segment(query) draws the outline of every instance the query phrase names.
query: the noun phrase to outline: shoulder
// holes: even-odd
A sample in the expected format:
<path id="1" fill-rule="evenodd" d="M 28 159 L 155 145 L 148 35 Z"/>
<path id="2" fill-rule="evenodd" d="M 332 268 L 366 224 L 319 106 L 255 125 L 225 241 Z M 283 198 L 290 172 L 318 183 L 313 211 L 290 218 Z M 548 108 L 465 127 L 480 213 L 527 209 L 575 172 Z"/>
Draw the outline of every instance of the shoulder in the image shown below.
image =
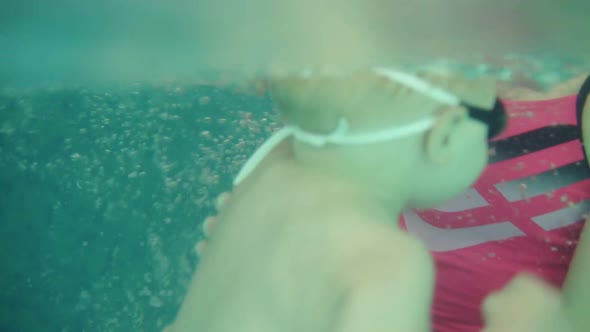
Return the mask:
<path id="1" fill-rule="evenodd" d="M 372 282 L 382 279 L 387 280 L 410 281 L 417 284 L 427 285 L 432 283 L 434 278 L 434 266 L 432 258 L 426 247 L 419 240 L 404 232 L 389 225 L 382 224 L 370 225 L 345 226 L 340 232 L 354 231 L 354 235 L 350 234 L 345 248 L 341 247 L 339 249 L 342 258 L 343 256 L 341 276 L 345 276 L 345 283 L 351 286 Z"/>
<path id="2" fill-rule="evenodd" d="M 348 257 L 345 271 L 341 273 L 346 282 L 346 299 L 343 306 L 342 321 L 338 322 L 342 331 L 358 331 L 362 330 L 383 331 L 430 331 L 430 314 L 434 284 L 434 277 L 433 266 L 429 253 L 421 243 L 398 230 L 389 231 L 376 227 L 362 232 L 368 238 L 361 240 L 354 240 L 353 245 L 357 250 Z"/>

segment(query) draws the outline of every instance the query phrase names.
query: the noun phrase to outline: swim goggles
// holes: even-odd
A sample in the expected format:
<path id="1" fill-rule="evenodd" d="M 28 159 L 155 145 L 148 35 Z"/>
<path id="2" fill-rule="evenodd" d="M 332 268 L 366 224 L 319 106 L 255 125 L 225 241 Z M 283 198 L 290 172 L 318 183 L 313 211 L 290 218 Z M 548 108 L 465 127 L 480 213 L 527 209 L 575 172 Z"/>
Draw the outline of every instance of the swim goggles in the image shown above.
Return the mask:
<path id="1" fill-rule="evenodd" d="M 318 148 L 331 144 L 336 145 L 362 145 L 390 141 L 410 136 L 430 129 L 435 124 L 435 115 L 430 115 L 422 119 L 417 120 L 409 124 L 365 133 L 349 133 L 349 124 L 345 118 L 340 119 L 337 126 L 330 134 L 316 134 L 308 132 L 294 125 L 288 125 L 277 131 L 264 143 L 258 148 L 241 169 L 234 181 L 236 186 L 244 180 L 276 146 L 288 137 L 292 137 L 296 140 Z M 464 102 L 457 96 L 418 77 L 404 72 L 387 68 L 377 68 L 373 70 L 375 74 L 382 76 L 392 81 L 403 85 L 444 105 L 451 106 L 461 106 L 466 108 L 470 117 L 486 124 L 488 128 L 488 138 L 492 139 L 503 131 L 506 125 L 507 119 L 506 111 L 500 100 L 496 99 L 494 106 L 490 109 L 477 107 Z"/>

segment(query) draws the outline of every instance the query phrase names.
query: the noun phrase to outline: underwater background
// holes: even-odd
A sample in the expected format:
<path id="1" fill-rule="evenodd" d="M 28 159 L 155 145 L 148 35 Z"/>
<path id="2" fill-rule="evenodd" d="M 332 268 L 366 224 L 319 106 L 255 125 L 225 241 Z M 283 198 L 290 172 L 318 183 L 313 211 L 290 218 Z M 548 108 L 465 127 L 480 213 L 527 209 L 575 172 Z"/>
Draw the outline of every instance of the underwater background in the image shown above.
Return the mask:
<path id="1" fill-rule="evenodd" d="M 250 154 L 280 125 L 270 95 L 254 87 L 245 87 L 210 68 L 218 66 L 233 74 L 248 75 L 262 67 L 272 67 L 273 61 L 300 69 L 302 64 L 365 65 L 365 61 L 392 64 L 421 64 L 440 57 L 458 59 L 433 61 L 429 65 L 449 67 L 471 77 L 488 75 L 542 89 L 590 70 L 590 44 L 583 35 L 589 25 L 590 1 L 573 0 L 488 1 L 484 0 L 350 1 L 343 7 L 341 1 L 202 0 L 148 1 L 120 0 L 83 1 L 73 0 L 0 0 L 0 332 L 98 332 L 159 331 L 173 320 L 198 261 L 194 244 L 203 237 L 200 224 L 214 211 L 213 202 L 218 193 L 230 190 L 232 179 Z"/>
<path id="2" fill-rule="evenodd" d="M 200 226 L 205 217 L 213 212 L 213 201 L 220 192 L 231 190 L 231 180 L 245 160 L 279 125 L 270 95 L 225 84 L 168 82 L 161 84 L 130 84 L 111 88 L 59 87 L 32 89 L 3 89 L 0 97 L 0 332 L 52 331 L 159 331 L 173 319 L 198 260 L 194 244 L 203 236 Z M 511 80 L 516 73 L 528 77 L 540 87 L 547 87 L 589 70 L 582 62 L 549 57 L 511 56 L 512 66 L 449 64 L 469 76 L 491 75 L 503 80 Z"/>
<path id="3" fill-rule="evenodd" d="M 203 85 L 170 85 L 139 85 L 113 90 L 62 89 L 4 94 L 0 96 L 0 271 L 0 331 L 159 331 L 164 323 L 173 318 L 196 262 L 194 245 L 200 234 L 199 224 L 206 215 L 212 212 L 212 199 L 223 190 L 229 190 L 232 175 L 248 155 L 273 128 L 272 107 L 267 97 L 236 92 L 229 88 Z"/>

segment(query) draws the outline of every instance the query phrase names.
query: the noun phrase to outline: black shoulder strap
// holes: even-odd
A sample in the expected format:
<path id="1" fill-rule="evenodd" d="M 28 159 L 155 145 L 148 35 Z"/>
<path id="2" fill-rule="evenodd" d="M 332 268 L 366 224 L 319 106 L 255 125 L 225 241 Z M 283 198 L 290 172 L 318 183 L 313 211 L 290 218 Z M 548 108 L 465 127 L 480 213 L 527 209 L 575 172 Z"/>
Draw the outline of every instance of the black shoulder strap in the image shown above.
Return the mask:
<path id="1" fill-rule="evenodd" d="M 587 100 L 590 93 L 590 76 L 588 76 L 582 85 L 577 97 L 576 106 L 576 110 L 578 127 L 580 138 L 583 144 L 587 144 L 583 140 L 582 116 L 583 114 L 584 106 Z M 586 161 L 588 161 L 588 157 L 584 148 L 583 150 Z"/>
<path id="2" fill-rule="evenodd" d="M 578 124 L 582 125 L 581 124 L 582 115 L 583 109 L 589 94 L 590 94 L 590 76 L 588 76 L 582 85 L 582 86 L 578 94 L 576 105 Z"/>

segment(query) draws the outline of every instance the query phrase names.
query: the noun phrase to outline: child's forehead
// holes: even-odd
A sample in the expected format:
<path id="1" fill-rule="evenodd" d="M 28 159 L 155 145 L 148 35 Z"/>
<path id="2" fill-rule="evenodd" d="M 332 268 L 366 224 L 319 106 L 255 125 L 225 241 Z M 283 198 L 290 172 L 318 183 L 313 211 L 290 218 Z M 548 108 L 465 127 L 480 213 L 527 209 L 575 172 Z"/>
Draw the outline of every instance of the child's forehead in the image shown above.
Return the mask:
<path id="1" fill-rule="evenodd" d="M 364 71 L 345 76 L 329 76 L 325 75 L 290 77 L 275 81 L 271 86 L 271 90 L 280 110 L 285 114 L 314 114 L 310 117 L 321 118 L 321 114 L 343 116 L 354 123 L 358 121 L 369 124 L 378 121 L 409 121 L 417 117 L 437 111 L 441 105 L 435 100 L 410 88 L 409 88 L 373 71 Z"/>
<path id="2" fill-rule="evenodd" d="M 401 83 L 383 76 L 374 71 L 368 70 L 345 75 L 316 75 L 304 74 L 278 78 L 270 81 L 273 90 L 284 95 L 292 95 L 293 97 L 305 95 L 339 94 L 344 98 L 360 93 L 365 96 L 371 96 L 376 97 L 380 96 L 399 97 L 403 95 L 420 94 Z M 441 88 L 467 102 L 481 107 L 492 106 L 496 99 L 496 88 L 495 79 L 482 77 L 477 79 L 468 78 L 456 72 L 439 69 L 435 70 L 423 70 L 416 72 L 415 76 L 434 86 Z"/>

